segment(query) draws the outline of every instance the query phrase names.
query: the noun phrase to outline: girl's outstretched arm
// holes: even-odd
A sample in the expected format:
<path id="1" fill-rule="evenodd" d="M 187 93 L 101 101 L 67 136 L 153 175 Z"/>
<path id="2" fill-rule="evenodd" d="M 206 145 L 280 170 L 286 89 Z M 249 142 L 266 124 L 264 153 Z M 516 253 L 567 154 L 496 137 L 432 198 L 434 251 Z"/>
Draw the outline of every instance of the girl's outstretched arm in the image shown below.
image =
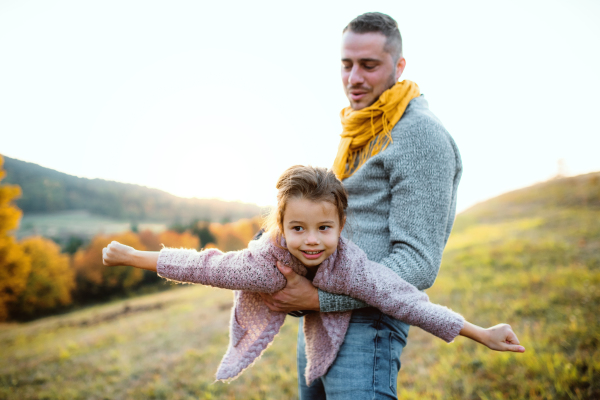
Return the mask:
<path id="1" fill-rule="evenodd" d="M 467 337 L 484 345 L 493 350 L 502 351 L 525 352 L 525 348 L 521 346 L 517 337 L 508 324 L 499 324 L 489 328 L 485 329 L 471 323 L 465 321 L 464 325 L 460 332 L 460 335 Z"/>
<path id="2" fill-rule="evenodd" d="M 242 290 L 267 293 L 273 293 L 285 287 L 286 281 L 282 274 L 278 271 L 265 243 L 253 245 L 254 250 L 248 249 L 223 253 L 217 249 L 204 250 L 163 248 L 160 252 L 139 251 L 129 246 L 113 241 L 103 251 L 103 264 L 109 266 L 124 265 L 154 271 L 165 279 L 181 283 L 194 283 L 234 290 Z"/>
<path id="3" fill-rule="evenodd" d="M 343 294 L 363 301 L 390 316 L 422 329 L 448 342 L 452 342 L 456 336 L 461 335 L 483 344 L 493 350 L 524 352 L 523 348 L 509 325 L 502 324 L 486 329 L 471 324 L 461 315 L 443 306 L 430 302 L 427 295 L 383 265 L 369 260 L 364 252 L 356 244 L 342 239 L 338 248 L 338 254 L 333 264 L 319 270 L 313 281 L 314 285 L 331 293 Z"/>
<path id="4" fill-rule="evenodd" d="M 112 241 L 108 246 L 104 248 L 102 253 L 103 257 L 103 264 L 109 266 L 117 266 L 121 265 L 134 267 L 148 270 L 156 272 L 158 259 L 160 252 L 156 251 L 140 251 L 128 246 L 115 241 Z"/>

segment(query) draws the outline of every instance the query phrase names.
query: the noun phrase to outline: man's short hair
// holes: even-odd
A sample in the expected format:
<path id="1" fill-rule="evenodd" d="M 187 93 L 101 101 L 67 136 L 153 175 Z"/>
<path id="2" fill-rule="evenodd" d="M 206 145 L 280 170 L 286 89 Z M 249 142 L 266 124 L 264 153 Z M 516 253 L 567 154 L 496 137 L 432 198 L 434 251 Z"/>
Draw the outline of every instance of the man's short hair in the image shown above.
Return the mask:
<path id="1" fill-rule="evenodd" d="M 358 16 L 354 19 L 344 28 L 343 33 L 349 30 L 355 33 L 366 33 L 377 32 L 383 34 L 386 38 L 386 42 L 384 48 L 385 51 L 392 55 L 395 64 L 402 55 L 402 40 L 397 22 L 388 15 L 378 12 L 369 12 Z"/>

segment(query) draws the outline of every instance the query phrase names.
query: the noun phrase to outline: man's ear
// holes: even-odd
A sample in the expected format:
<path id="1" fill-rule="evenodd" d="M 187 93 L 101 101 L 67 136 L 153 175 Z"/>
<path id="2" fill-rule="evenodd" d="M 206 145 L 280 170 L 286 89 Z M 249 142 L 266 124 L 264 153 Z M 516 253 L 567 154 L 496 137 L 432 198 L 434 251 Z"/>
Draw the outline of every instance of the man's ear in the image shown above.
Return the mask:
<path id="1" fill-rule="evenodd" d="M 396 81 L 398 81 L 404 70 L 406 65 L 406 61 L 404 57 L 400 57 L 397 62 L 396 67 Z"/>

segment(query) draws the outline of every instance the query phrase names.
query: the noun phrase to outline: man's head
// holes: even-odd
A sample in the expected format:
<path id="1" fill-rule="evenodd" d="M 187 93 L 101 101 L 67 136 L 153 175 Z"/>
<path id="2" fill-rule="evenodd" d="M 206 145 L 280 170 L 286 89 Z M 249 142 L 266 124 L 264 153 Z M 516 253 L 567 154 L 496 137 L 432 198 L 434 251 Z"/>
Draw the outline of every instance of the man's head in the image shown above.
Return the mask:
<path id="1" fill-rule="evenodd" d="M 396 21 L 387 15 L 381 13 L 373 12 L 360 15 L 350 22 L 343 30 L 342 45 L 342 67 L 341 74 L 345 92 L 353 109 L 358 110 L 369 106 L 375 102 L 383 92 L 393 86 L 399 79 L 404 69 L 406 62 L 402 55 L 402 40 Z"/>

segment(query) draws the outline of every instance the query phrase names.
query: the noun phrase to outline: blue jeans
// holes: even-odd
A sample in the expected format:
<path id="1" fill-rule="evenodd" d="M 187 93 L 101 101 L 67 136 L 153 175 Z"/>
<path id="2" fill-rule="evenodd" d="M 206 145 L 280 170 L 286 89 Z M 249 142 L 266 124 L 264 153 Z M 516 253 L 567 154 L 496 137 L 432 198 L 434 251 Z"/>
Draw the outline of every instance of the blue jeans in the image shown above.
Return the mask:
<path id="1" fill-rule="evenodd" d="M 398 373 L 400 369 L 400 355 L 406 343 L 409 325 L 384 314 L 376 308 L 370 307 L 353 311 L 349 327 L 342 345 L 336 359 L 326 374 L 313 382 L 310 387 L 307 386 L 304 374 L 306 365 L 305 344 L 303 329 L 303 317 L 300 321 L 297 349 L 297 358 L 299 393 L 300 400 L 351 400 L 397 399 L 396 385 Z"/>

